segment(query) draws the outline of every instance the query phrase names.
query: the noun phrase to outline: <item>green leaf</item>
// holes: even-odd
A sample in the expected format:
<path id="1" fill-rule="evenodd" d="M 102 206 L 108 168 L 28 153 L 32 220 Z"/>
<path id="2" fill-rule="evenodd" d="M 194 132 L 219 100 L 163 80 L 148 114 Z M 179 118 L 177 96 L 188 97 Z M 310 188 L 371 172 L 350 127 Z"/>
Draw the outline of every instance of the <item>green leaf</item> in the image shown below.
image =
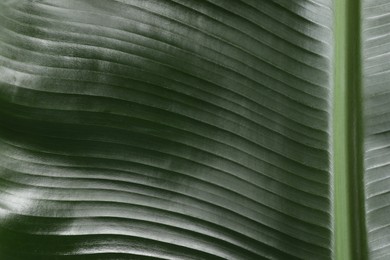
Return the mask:
<path id="1" fill-rule="evenodd" d="M 0 259 L 322 259 L 385 259 L 390 253 L 387 165 L 387 67 L 388 13 L 390 6 L 385 0 L 336 0 L 2 0 L 0 4 Z"/>
<path id="2" fill-rule="evenodd" d="M 389 39 L 390 4 L 382 0 L 365 0 L 363 6 L 363 12 L 364 20 L 362 25 L 363 59 L 364 99 L 364 115 L 365 129 L 364 148 L 365 152 L 364 157 L 365 176 L 364 174 L 365 191 L 366 223 L 367 236 L 370 258 L 375 259 L 388 259 L 390 255 L 390 214 L 389 179 L 390 175 L 389 168 L 389 130 L 390 122 L 389 118 L 390 107 L 388 102 L 390 77 L 389 70 L 389 54 L 390 50 Z"/>

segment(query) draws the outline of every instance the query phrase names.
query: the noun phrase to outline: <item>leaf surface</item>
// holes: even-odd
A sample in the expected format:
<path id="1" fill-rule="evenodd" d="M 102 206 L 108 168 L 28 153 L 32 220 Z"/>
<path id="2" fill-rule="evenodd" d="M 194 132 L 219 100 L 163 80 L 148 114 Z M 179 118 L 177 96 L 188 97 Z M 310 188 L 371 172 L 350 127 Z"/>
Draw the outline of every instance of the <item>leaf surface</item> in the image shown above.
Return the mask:
<path id="1" fill-rule="evenodd" d="M 390 119 L 389 86 L 390 82 L 389 63 L 390 47 L 389 42 L 390 36 L 389 32 L 390 12 L 390 5 L 388 2 L 379 0 L 365 0 L 362 9 L 363 18 L 362 39 L 364 96 L 365 148 L 364 160 L 365 164 L 365 193 L 366 201 L 365 205 L 368 251 L 370 259 L 388 259 L 390 255 L 390 184 L 389 163 L 390 159 L 389 142 Z"/>
<path id="2" fill-rule="evenodd" d="M 327 0 L 272 1 L 182 0 L 108 0 L 23 0 L 0 2 L 0 256 L 4 259 L 60 259 L 64 258 L 105 259 L 328 259 L 333 256 L 333 206 L 332 147 L 333 27 L 332 2 Z"/>

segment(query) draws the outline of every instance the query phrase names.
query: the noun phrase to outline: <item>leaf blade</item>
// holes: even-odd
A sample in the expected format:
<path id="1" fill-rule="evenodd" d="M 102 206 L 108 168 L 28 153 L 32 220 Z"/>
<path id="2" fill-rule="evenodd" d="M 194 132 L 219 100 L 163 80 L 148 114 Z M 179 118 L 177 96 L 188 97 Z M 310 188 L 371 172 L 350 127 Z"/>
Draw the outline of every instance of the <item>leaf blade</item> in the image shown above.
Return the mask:
<path id="1" fill-rule="evenodd" d="M 259 1 L 237 2 L 234 9 L 228 1 L 212 1 L 201 3 L 197 1 L 62 1 L 22 1 L 15 5 L 2 3 L 1 57 L 2 73 L 1 103 L 2 187 L 5 204 L 2 218 L 4 237 L 10 237 L 8 254 L 18 254 L 16 240 L 21 238 L 26 246 L 25 255 L 42 254 L 46 256 L 104 254 L 116 253 L 168 258 L 193 259 L 225 258 L 236 259 L 280 258 L 329 258 L 332 253 L 332 217 L 331 142 L 332 28 L 330 1 L 301 1 L 296 3 Z M 36 237 L 48 243 L 46 248 Z"/>

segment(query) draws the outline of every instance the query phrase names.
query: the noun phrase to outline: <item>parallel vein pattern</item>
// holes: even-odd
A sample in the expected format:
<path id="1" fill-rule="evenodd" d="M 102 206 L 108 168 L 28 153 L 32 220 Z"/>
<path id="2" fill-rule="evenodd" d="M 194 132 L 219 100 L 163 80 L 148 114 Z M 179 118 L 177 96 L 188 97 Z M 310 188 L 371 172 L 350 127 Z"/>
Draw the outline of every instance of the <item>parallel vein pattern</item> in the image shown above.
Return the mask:
<path id="1" fill-rule="evenodd" d="M 390 94 L 390 65 L 389 61 L 390 53 L 390 2 L 382 0 L 365 0 L 363 7 L 363 66 L 365 118 L 365 168 L 366 210 L 367 214 L 366 221 L 368 236 L 369 255 L 371 259 L 389 259 L 390 255 L 390 160 L 390 104 L 389 100 Z"/>
<path id="2" fill-rule="evenodd" d="M 0 259 L 51 259 L 55 258 L 116 259 L 327 259 L 332 256 L 332 200 L 331 149 L 332 13 L 331 0 L 301 0 L 297 1 L 269 0 L 68 0 L 0 1 Z"/>

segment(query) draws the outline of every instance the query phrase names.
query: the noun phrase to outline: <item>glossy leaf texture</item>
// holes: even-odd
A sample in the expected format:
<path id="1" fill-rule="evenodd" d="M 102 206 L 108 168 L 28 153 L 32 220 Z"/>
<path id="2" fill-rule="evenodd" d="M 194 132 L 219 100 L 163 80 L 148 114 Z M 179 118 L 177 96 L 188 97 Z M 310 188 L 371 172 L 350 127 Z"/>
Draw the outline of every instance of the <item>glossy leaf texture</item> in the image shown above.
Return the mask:
<path id="1" fill-rule="evenodd" d="M 365 129 L 365 174 L 366 212 L 366 222 L 369 259 L 389 259 L 390 255 L 390 178 L 389 172 L 390 168 L 389 164 L 390 160 L 389 140 L 390 136 L 390 105 L 389 101 L 390 93 L 389 89 L 390 79 L 390 65 L 389 61 L 390 55 L 390 2 L 381 0 L 364 0 L 362 8 L 363 22 L 362 32 L 363 54 L 364 115 Z"/>
<path id="2" fill-rule="evenodd" d="M 333 50 L 332 0 L 201 0 L 6 0 L 0 2 L 0 259 L 329 259 L 333 256 L 332 167 L 331 130 Z M 373 118 L 372 135 L 383 130 L 382 123 Z M 380 221 L 370 220 L 376 228 Z M 376 208 L 373 198 L 367 202 Z M 375 82 L 385 82 L 383 77 Z"/>

